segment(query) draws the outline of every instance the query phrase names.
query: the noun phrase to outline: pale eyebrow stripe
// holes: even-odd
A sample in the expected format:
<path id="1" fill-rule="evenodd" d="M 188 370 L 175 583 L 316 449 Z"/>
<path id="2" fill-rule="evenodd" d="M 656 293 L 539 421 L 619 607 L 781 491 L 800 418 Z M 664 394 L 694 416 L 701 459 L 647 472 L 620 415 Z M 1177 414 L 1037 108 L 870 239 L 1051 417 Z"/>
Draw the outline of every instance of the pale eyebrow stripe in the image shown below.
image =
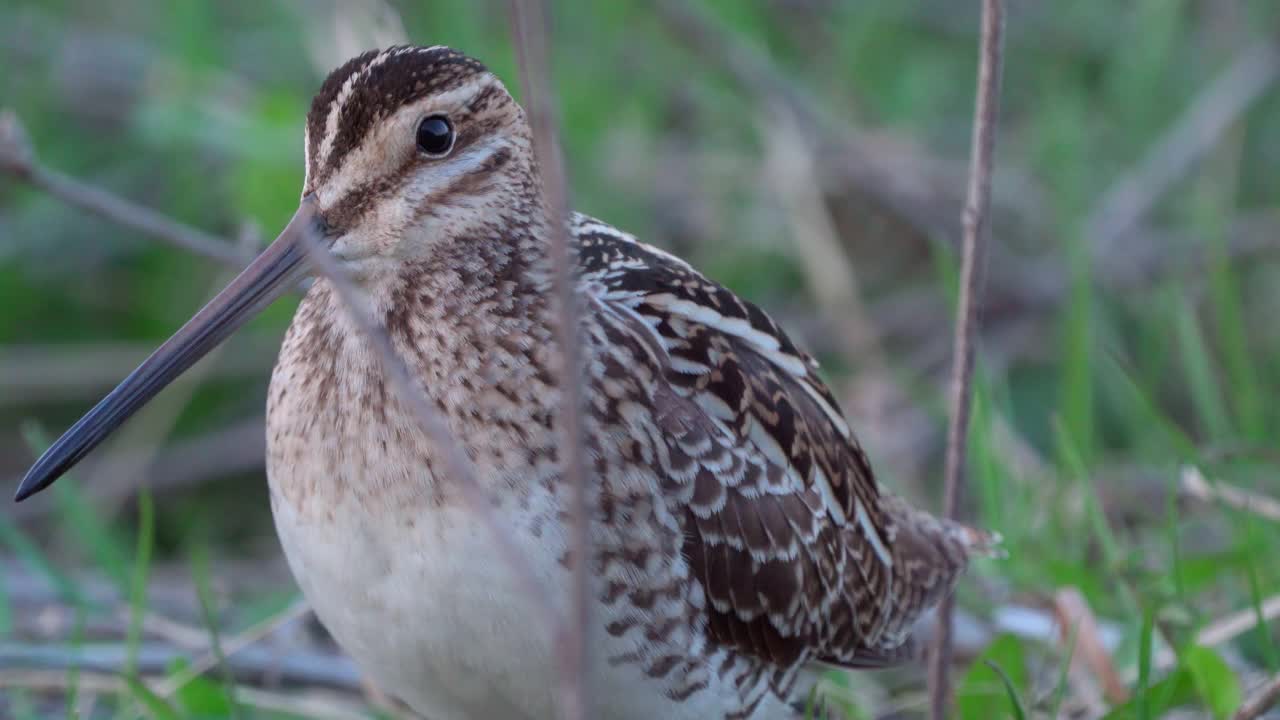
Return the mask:
<path id="1" fill-rule="evenodd" d="M 341 88 L 330 104 L 326 119 L 324 132 L 315 159 L 316 169 L 323 168 L 327 163 L 338 133 L 338 124 L 341 113 L 356 85 L 368 75 L 369 71 L 378 66 L 397 53 L 396 49 L 380 52 L 360 69 L 348 76 Z"/>

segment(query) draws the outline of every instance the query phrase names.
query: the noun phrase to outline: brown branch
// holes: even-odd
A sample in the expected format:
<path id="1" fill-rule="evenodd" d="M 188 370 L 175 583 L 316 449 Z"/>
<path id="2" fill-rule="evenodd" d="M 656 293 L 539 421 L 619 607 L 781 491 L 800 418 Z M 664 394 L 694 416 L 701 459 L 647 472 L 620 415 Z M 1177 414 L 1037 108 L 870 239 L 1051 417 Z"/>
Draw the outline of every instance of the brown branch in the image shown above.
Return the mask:
<path id="1" fill-rule="evenodd" d="M 1208 481 L 1198 467 L 1188 465 L 1183 468 L 1180 475 L 1180 490 L 1190 496 L 1205 502 L 1219 502 L 1226 506 L 1242 512 L 1248 512 L 1273 522 L 1280 522 L 1280 500 L 1258 493 L 1245 490 L 1219 480 Z"/>
<path id="2" fill-rule="evenodd" d="M 560 430 L 562 477 L 570 493 L 570 550 L 572 577 L 568 617 L 557 643 L 560 677 L 560 715 L 567 720 L 584 720 L 588 715 L 588 700 L 585 675 L 587 630 L 590 619 L 588 568 L 591 562 L 589 492 L 583 436 L 582 397 L 583 362 L 580 337 L 578 300 L 574 288 L 574 259 L 569 236 L 568 189 L 560 145 L 554 95 L 550 80 L 548 6 L 539 0 L 511 0 L 512 31 L 520 66 L 523 98 L 529 114 L 534 150 L 543 193 L 545 225 L 549 234 L 558 314 L 557 339 L 561 363 L 559 381 L 560 406 L 557 419 Z"/>
<path id="3" fill-rule="evenodd" d="M 1227 69 L 1202 91 L 1192 104 L 1150 148 L 1136 166 L 1114 183 L 1085 221 L 1085 236 L 1090 244 L 1095 259 L 1108 258 L 1120 239 L 1133 231 L 1164 194 L 1200 160 L 1218 144 L 1222 137 L 1280 76 L 1280 41 L 1269 38 L 1243 48 Z"/>
<path id="4" fill-rule="evenodd" d="M 126 200 L 96 187 L 44 167 L 37 160 L 26 133 L 15 114 L 7 110 L 0 113 L 0 171 L 17 178 L 65 202 L 111 221 L 165 241 L 175 246 L 237 268 L 242 267 L 253 259 L 254 253 L 245 251 L 234 243 L 179 222 L 163 214 Z"/>
<path id="5" fill-rule="evenodd" d="M 1280 701 L 1280 675 L 1276 675 L 1266 682 L 1252 693 L 1242 704 L 1233 716 L 1233 720 L 1254 720 L 1260 717 Z"/>
<path id="6" fill-rule="evenodd" d="M 946 454 L 944 512 L 948 518 L 956 517 L 964 487 L 975 344 L 985 251 L 988 231 L 992 174 L 1001 83 L 1004 18 L 1004 0 L 983 0 L 980 50 L 967 198 L 962 220 L 964 232 L 950 394 L 950 419 Z M 937 720 L 945 719 L 950 692 L 948 673 L 951 656 L 951 617 L 954 599 L 948 594 L 939 608 L 939 630 L 930 659 L 929 677 L 930 683 L 931 717 Z"/>

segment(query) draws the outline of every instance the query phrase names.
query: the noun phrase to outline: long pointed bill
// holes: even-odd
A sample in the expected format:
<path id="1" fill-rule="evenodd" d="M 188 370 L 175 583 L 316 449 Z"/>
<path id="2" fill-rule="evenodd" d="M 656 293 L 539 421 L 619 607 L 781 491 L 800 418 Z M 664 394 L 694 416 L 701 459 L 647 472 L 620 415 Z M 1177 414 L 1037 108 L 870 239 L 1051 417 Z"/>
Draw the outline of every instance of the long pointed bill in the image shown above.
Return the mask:
<path id="1" fill-rule="evenodd" d="M 307 242 L 318 241 L 321 233 L 314 201 L 308 195 L 278 238 L 224 289 L 101 401 L 46 450 L 29 471 L 18 488 L 15 499 L 20 501 L 48 487 L 98 445 L 112 432 L 160 391 L 278 297 L 292 289 L 306 273 Z"/>

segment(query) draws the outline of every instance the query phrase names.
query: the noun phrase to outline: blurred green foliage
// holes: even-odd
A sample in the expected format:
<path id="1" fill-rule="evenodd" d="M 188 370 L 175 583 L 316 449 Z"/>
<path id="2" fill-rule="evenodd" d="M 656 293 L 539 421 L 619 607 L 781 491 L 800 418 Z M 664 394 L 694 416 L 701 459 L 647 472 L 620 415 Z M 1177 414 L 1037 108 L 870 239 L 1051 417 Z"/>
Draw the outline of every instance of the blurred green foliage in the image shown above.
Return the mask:
<path id="1" fill-rule="evenodd" d="M 1146 613 L 1181 655 L 1173 673 L 1147 683 L 1113 717 L 1156 717 L 1156 709 L 1197 702 L 1220 717 L 1238 697 L 1238 681 L 1217 653 L 1195 646 L 1195 632 L 1211 619 L 1280 594 L 1280 527 L 1244 511 L 1177 501 L 1178 468 L 1196 464 L 1208 476 L 1253 491 L 1280 496 L 1280 333 L 1277 253 L 1240 255 L 1232 239 L 1245 219 L 1280 224 L 1280 92 L 1271 91 L 1237 123 L 1197 168 L 1165 195 L 1143 226 L 1103 257 L 1091 256 L 1084 221 L 1117 177 L 1132 167 L 1241 49 L 1280 22 L 1277 3 L 1179 0 L 1013 3 L 1000 130 L 998 194 L 1032 195 L 1036 234 L 997 237 L 1016 251 L 1001 258 L 1052 257 L 1067 290 L 1050 310 L 1035 316 L 1038 347 L 979 364 L 970 474 L 975 522 L 1002 530 L 1012 557 L 978 568 L 984 593 L 967 584 L 965 601 L 980 607 L 1014 595 L 1045 598 L 1062 586 L 1078 586 L 1100 616 L 1119 618 L 1127 630 L 1115 662 L 1128 670 L 1151 661 Z M 246 222 L 270 237 L 292 213 L 302 181 L 301 126 L 308 102 L 334 58 L 334 28 L 367 11 L 331 2 L 0 1 L 0 102 L 20 115 L 44 164 L 213 232 L 234 238 Z M 647 3 L 566 0 L 555 4 L 554 71 L 564 145 L 577 208 L 688 256 L 711 275 L 772 309 L 809 341 L 833 332 L 831 318 L 813 318 L 811 290 L 763 157 L 776 130 L 757 93 L 680 43 Z M 962 169 L 967 155 L 975 69 L 976 3 L 810 0 L 708 0 L 701 4 L 727 32 L 759 49 L 785 78 L 850 127 L 875 129 Z M 223 268 L 69 208 L 18 183 L 0 179 L 0 348 L 126 342 L 147 346 L 170 334 L 211 293 Z M 50 579 L 78 606 L 71 567 L 93 567 L 122 584 L 143 577 L 153 529 L 159 555 L 179 558 L 211 545 L 215 557 L 271 546 L 261 473 L 167 497 L 134 550 L 135 513 L 100 521 L 81 487 L 64 480 L 48 521 L 34 526 L 0 518 L 4 553 Z M 452 45 L 485 61 L 518 95 L 519 81 L 504 2 L 396 2 L 394 7 L 411 42 Z M 954 258 L 945 237 L 933 237 L 907 266 L 885 271 L 877 260 L 907 242 L 869 221 L 840 225 L 874 297 L 909 285 L 945 299 L 954 285 Z M 267 375 L 209 381 L 196 392 L 173 432 L 182 438 L 260 413 Z M 43 440 L 20 437 L 19 422 L 35 417 L 51 432 L 74 420 L 96 397 L 0 402 L 3 477 L 19 474 Z M 939 427 L 945 416 L 938 363 L 892 373 Z M 1040 698 L 1021 640 L 1003 637 L 989 652 L 1022 699 Z M 1144 243 L 1163 243 L 1151 281 L 1116 290 L 1102 278 Z M 977 664 L 962 684 L 962 717 L 1009 696 L 997 671 Z M 211 675 L 180 694 L 182 712 L 219 714 L 234 703 Z M 1276 633 L 1265 629 L 1245 635 L 1230 652 L 1275 671 Z M 296 299 L 273 306 L 244 333 L 277 337 L 288 323 Z M 1048 470 L 1034 475 L 1012 455 L 1000 423 L 1009 423 Z M 841 388 L 864 364 L 827 349 L 823 357 Z M 985 318 L 998 354 L 1001 325 L 1021 307 L 993 307 Z M 135 683 L 136 702 L 165 717 L 180 712 Z M 918 480 L 881 461 L 880 473 L 892 483 Z M 278 586 L 244 606 L 278 608 Z M 950 316 L 942 312 L 925 321 L 948 339 Z M 10 635 L 11 607 L 0 601 L 0 634 Z M 940 466 L 932 446 L 923 477 L 935 477 Z M 905 340 L 886 347 L 891 357 L 914 349 Z M 10 708 L 35 712 L 22 694 Z M 1059 676 L 1050 656 L 1049 688 Z"/>

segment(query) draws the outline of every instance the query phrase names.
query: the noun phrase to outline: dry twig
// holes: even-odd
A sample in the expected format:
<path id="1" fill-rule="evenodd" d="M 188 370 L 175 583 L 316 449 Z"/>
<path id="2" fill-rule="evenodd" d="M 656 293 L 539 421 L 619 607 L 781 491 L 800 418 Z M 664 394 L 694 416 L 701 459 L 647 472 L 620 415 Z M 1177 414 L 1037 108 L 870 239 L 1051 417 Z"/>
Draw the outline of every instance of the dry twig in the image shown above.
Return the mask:
<path id="1" fill-rule="evenodd" d="M 283 610 L 270 616 L 222 642 L 221 654 L 211 647 L 203 655 L 181 671 L 173 674 L 157 685 L 156 692 L 163 697 L 169 697 L 198 677 L 216 666 L 227 658 L 256 643 L 288 623 L 302 618 L 311 610 L 305 600 L 300 597 Z"/>
<path id="2" fill-rule="evenodd" d="M 1280 501 L 1264 495 L 1235 487 L 1221 481 L 1208 482 L 1198 467 L 1188 465 L 1182 468 L 1180 488 L 1186 494 L 1205 502 L 1220 502 L 1234 509 L 1251 513 L 1271 521 L 1280 522 Z"/>
<path id="3" fill-rule="evenodd" d="M 583 439 L 582 404 L 582 356 L 574 278 L 574 260 L 568 232 L 569 213 L 567 187 L 549 70 L 548 7 L 539 0 L 513 0 L 511 4 L 512 31 L 521 70 L 522 89 L 533 135 L 533 146 L 543 191 L 545 224 L 550 235 L 558 318 L 557 337 L 561 362 L 559 381 L 560 404 L 558 418 L 560 434 L 563 479 L 570 490 L 572 581 L 568 620 L 563 624 L 558 644 L 560 671 L 560 715 L 568 720 L 582 720 L 587 717 L 588 701 L 585 676 L 586 660 L 586 639 L 589 617 L 587 570 L 590 564 L 590 529 L 589 490 Z"/>
<path id="4" fill-rule="evenodd" d="M 1084 596 L 1075 588 L 1062 588 L 1054 596 L 1054 612 L 1064 645 L 1073 632 L 1076 640 L 1076 651 L 1073 655 L 1072 666 L 1085 665 L 1101 685 L 1107 701 L 1114 705 L 1127 701 L 1129 692 L 1112 662 L 1106 646 L 1102 640 L 1098 623 Z"/>
<path id="5" fill-rule="evenodd" d="M 0 115 L 0 170 L 26 182 L 67 203 L 119 224 L 163 240 L 175 246 L 237 268 L 244 267 L 255 255 L 233 243 L 179 222 L 166 215 L 128 201 L 101 189 L 44 167 L 39 163 L 16 114 L 11 111 L 2 111 Z"/>
<path id="6" fill-rule="evenodd" d="M 988 226 L 996 128 L 1001 85 L 1004 0 L 983 0 L 982 27 L 967 199 L 963 217 L 963 244 L 950 396 L 950 419 L 946 454 L 944 512 L 949 519 L 956 517 L 964 484 L 975 340 Z M 944 720 L 950 692 L 948 673 L 951 656 L 951 618 L 953 599 L 948 595 L 939 608 L 939 632 L 932 649 L 929 668 L 931 716 L 935 720 Z"/>
<path id="7" fill-rule="evenodd" d="M 1280 675 L 1276 675 L 1252 693 L 1244 702 L 1233 716 L 1233 720 L 1255 720 L 1280 702 Z"/>
<path id="8" fill-rule="evenodd" d="M 1113 184 L 1085 222 L 1085 232 L 1095 258 L 1107 258 L 1114 249 L 1117 241 L 1135 229 L 1143 218 L 1166 192 L 1215 146 L 1234 123 L 1280 76 L 1280 42 L 1267 38 L 1243 49 L 1229 67 L 1205 89 L 1187 110 L 1148 151 L 1135 167 Z"/>
<path id="9" fill-rule="evenodd" d="M 1202 628 L 1196 637 L 1196 644 L 1208 647 L 1213 647 L 1221 645 L 1256 627 L 1259 623 L 1268 622 L 1280 617 L 1280 595 L 1274 595 L 1263 601 L 1260 605 L 1261 618 L 1257 609 L 1251 607 L 1240 610 L 1223 617 Z M 1177 660 L 1171 653 L 1164 657 L 1157 656 L 1157 664 L 1171 665 Z"/>

